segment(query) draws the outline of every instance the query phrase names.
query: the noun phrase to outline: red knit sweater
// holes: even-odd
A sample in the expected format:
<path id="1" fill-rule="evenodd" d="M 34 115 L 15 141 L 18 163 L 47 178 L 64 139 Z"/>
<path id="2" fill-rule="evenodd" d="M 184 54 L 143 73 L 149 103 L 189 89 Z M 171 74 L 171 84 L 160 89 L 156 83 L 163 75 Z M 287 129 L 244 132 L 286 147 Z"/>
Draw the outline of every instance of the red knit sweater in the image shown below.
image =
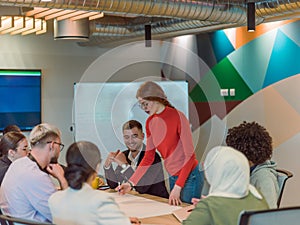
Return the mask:
<path id="1" fill-rule="evenodd" d="M 164 111 L 159 114 L 150 115 L 146 122 L 146 131 L 147 137 L 146 152 L 144 157 L 136 171 L 130 179 L 136 185 L 148 168 L 153 162 L 156 149 L 159 151 L 164 161 L 164 164 L 167 172 L 173 176 L 178 176 L 177 185 L 183 187 L 187 178 L 192 170 L 197 166 L 198 162 L 195 156 L 190 126 L 189 122 L 183 113 L 173 108 L 165 107 Z"/>

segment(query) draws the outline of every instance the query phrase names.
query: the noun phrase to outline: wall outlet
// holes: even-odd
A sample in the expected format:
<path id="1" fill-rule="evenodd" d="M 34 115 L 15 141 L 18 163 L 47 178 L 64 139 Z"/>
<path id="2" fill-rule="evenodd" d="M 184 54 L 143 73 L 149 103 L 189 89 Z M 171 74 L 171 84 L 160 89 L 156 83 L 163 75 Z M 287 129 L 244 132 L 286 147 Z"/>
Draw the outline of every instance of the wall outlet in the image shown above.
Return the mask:
<path id="1" fill-rule="evenodd" d="M 228 89 L 220 89 L 220 95 L 223 96 L 228 96 Z"/>
<path id="2" fill-rule="evenodd" d="M 235 89 L 233 88 L 231 89 L 230 89 L 229 93 L 230 91 L 230 96 L 235 96 Z"/>

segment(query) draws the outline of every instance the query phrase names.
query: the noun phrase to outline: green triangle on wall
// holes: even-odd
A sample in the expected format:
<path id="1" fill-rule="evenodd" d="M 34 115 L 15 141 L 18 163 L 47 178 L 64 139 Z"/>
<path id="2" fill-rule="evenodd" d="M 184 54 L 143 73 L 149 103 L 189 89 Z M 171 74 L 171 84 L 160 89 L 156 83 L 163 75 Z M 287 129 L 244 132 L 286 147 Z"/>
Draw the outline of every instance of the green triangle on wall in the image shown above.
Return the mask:
<path id="1" fill-rule="evenodd" d="M 244 100 L 253 94 L 253 93 L 235 69 L 231 63 L 227 58 L 225 58 L 216 65 L 206 74 L 203 77 L 190 93 L 190 98 L 195 102 L 201 102 L 222 101 L 239 101 Z M 235 89 L 235 96 L 224 96 L 224 97 L 220 95 L 220 89 L 229 89 Z"/>

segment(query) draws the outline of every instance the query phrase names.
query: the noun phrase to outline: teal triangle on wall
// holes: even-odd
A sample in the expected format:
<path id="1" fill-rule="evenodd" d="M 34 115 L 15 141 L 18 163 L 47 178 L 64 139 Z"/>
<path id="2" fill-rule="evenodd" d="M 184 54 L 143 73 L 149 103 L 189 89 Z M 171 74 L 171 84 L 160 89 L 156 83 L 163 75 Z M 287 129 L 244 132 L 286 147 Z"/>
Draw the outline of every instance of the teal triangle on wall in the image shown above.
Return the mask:
<path id="1" fill-rule="evenodd" d="M 254 93 L 262 89 L 264 83 L 265 77 L 273 47 L 276 35 L 276 30 L 266 33 L 246 44 L 242 46 L 234 52 L 228 56 L 229 59 L 240 75 L 249 87 L 253 93 Z"/>
<path id="2" fill-rule="evenodd" d="M 278 30 L 273 49 L 270 59 L 268 69 L 265 76 L 264 87 L 268 86 L 278 81 L 286 78 L 293 75 L 300 73 L 300 65 L 299 61 L 300 57 L 300 46 L 298 45 L 281 31 Z"/>
<path id="3" fill-rule="evenodd" d="M 280 27 L 280 30 L 287 36 L 292 40 L 299 46 L 300 44 L 300 37 L 299 33 L 300 27 L 300 20 L 295 22 L 286 24 L 284 26 Z"/>
<path id="4" fill-rule="evenodd" d="M 217 62 L 219 62 L 235 50 L 234 47 L 231 42 L 228 38 L 226 34 L 223 30 L 219 30 L 221 31 L 217 31 L 210 34 L 211 41 L 214 52 Z"/>

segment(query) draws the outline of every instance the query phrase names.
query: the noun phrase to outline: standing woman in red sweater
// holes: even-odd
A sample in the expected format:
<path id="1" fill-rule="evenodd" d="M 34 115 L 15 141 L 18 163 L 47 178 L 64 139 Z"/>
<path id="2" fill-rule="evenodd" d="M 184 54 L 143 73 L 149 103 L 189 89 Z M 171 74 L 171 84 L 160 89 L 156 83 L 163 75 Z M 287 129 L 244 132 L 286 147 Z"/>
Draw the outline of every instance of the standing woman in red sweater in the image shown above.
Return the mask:
<path id="1" fill-rule="evenodd" d="M 200 172 L 199 166 L 194 151 L 194 149 L 189 121 L 182 112 L 174 108 L 169 102 L 162 88 L 156 83 L 151 81 L 147 81 L 140 86 L 136 95 L 141 107 L 149 116 L 146 122 L 146 131 L 147 137 L 146 152 L 144 157 L 139 166 L 128 182 L 123 184 L 118 188 L 121 194 L 128 192 L 136 185 L 152 163 L 155 155 L 155 151 L 158 150 L 163 158 L 165 167 L 169 175 L 170 191 L 169 204 L 174 205 L 179 205 L 183 202 L 190 203 L 193 197 L 200 197 L 203 184 L 203 172 Z"/>

